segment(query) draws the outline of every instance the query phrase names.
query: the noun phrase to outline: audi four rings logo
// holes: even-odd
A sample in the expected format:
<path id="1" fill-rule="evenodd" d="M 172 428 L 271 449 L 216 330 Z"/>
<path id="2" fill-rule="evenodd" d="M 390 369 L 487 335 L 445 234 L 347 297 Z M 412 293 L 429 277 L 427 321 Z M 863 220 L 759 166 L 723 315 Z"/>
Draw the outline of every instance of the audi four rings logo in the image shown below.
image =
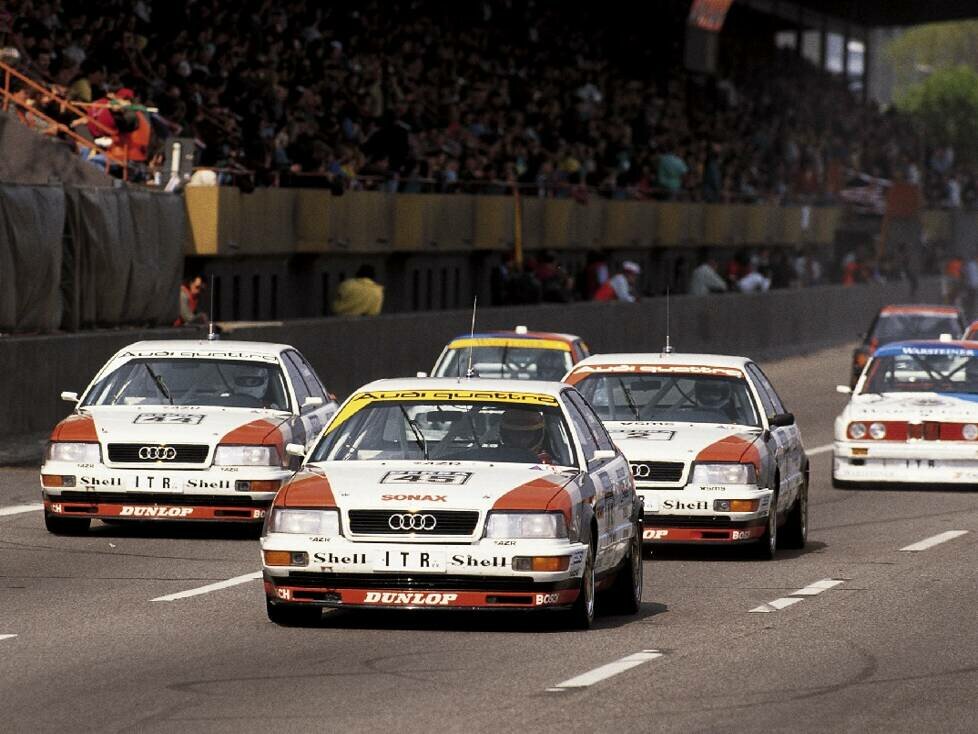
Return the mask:
<path id="1" fill-rule="evenodd" d="M 138 455 L 141 460 L 171 461 L 177 458 L 177 451 L 174 447 L 168 446 L 144 446 L 139 449 Z"/>
<path id="2" fill-rule="evenodd" d="M 630 467 L 634 477 L 637 478 L 646 478 L 650 477 L 652 469 L 650 464 L 644 463 L 631 463 Z"/>
<path id="3" fill-rule="evenodd" d="M 429 531 L 433 530 L 436 525 L 436 519 L 433 515 L 427 514 L 391 514 L 388 520 L 388 525 L 392 530 Z"/>

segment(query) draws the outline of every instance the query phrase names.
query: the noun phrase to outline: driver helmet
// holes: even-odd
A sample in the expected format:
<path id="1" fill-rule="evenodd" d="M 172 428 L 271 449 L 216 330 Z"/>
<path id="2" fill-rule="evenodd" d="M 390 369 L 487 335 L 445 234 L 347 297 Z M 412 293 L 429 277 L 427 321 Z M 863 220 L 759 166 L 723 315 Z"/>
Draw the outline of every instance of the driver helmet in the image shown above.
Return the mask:
<path id="1" fill-rule="evenodd" d="M 697 381 L 694 388 L 695 398 L 698 405 L 704 408 L 713 409 L 719 408 L 724 406 L 730 401 L 732 393 L 731 387 L 728 381 L 724 380 L 703 379 Z"/>
<path id="2" fill-rule="evenodd" d="M 503 414 L 500 421 L 499 433 L 501 441 L 505 446 L 513 448 L 522 448 L 537 451 L 542 450 L 545 434 L 545 422 L 541 411 L 526 409 L 507 409 Z"/>

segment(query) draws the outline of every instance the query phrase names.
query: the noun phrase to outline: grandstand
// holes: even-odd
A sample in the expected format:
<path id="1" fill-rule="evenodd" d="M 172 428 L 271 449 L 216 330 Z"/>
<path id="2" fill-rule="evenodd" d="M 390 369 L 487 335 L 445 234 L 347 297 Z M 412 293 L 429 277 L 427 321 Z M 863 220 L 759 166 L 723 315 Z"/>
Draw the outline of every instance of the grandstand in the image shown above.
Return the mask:
<path id="1" fill-rule="evenodd" d="M 458 306 L 486 288 L 494 253 L 516 245 L 552 252 L 567 273 L 583 268 L 586 250 L 612 250 L 612 259 L 636 258 L 646 266 L 645 292 L 683 288 L 696 261 L 689 247 L 711 248 L 725 261 L 752 259 L 766 267 L 817 259 L 826 278 L 842 276 L 841 256 L 863 244 L 870 255 L 881 226 L 854 218 L 853 202 L 874 215 L 883 213 L 888 182 L 907 177 L 929 204 L 941 203 L 950 171 L 928 165 L 936 151 L 912 124 L 873 100 L 874 26 L 968 16 L 970 3 L 834 2 L 696 2 L 667 0 L 655 3 L 655 22 L 636 23 L 633 6 L 624 3 L 414 2 L 161 2 L 111 0 L 97 4 L 9 0 L 0 16 L 4 111 L 92 167 L 148 189 L 182 190 L 195 170 L 186 194 L 191 266 L 219 276 L 219 314 L 231 319 L 325 314 L 338 281 L 368 259 L 387 281 L 390 307 L 403 310 Z M 94 182 L 73 164 L 52 164 L 21 183 Z M 930 239 L 954 248 L 958 224 L 914 211 L 908 217 L 928 223 Z M 978 199 L 974 175 L 967 175 L 961 196 L 966 203 Z M 525 202 L 514 227 L 514 193 Z M 778 284 L 795 285 L 802 279 L 789 273 Z M 464 224 L 438 224 L 443 216 Z"/>

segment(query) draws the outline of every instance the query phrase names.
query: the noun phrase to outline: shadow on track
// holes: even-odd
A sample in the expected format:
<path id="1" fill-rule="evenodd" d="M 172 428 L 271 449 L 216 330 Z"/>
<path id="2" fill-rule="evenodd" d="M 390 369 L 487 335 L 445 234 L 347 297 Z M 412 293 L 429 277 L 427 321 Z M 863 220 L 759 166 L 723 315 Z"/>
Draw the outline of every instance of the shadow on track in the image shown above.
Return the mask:
<path id="1" fill-rule="evenodd" d="M 750 545 L 726 546 L 712 545 L 677 544 L 673 545 L 661 545 L 650 548 L 646 545 L 643 558 L 657 562 L 700 561 L 709 562 L 768 563 L 757 558 L 754 548 Z M 778 549 L 774 562 L 795 559 L 822 552 L 828 547 L 826 543 L 809 540 L 804 549 Z"/>
<path id="2" fill-rule="evenodd" d="M 162 521 L 148 522 L 132 520 L 122 520 L 109 523 L 94 521 L 86 536 L 102 538 L 140 538 L 242 540 L 257 542 L 261 526 L 248 523 L 188 522 Z"/>

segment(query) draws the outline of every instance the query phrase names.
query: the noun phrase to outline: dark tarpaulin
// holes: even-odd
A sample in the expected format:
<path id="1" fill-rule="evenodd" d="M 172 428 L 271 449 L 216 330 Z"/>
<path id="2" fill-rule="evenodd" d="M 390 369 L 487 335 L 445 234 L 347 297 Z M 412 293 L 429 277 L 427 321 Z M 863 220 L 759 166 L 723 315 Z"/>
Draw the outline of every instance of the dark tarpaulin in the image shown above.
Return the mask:
<path id="1" fill-rule="evenodd" d="M 32 186 L 0 185 L 0 331 L 35 332 L 50 332 L 60 327 L 62 310 L 59 283 L 62 264 L 62 245 L 65 217 L 65 199 L 63 189 L 53 186 Z"/>

